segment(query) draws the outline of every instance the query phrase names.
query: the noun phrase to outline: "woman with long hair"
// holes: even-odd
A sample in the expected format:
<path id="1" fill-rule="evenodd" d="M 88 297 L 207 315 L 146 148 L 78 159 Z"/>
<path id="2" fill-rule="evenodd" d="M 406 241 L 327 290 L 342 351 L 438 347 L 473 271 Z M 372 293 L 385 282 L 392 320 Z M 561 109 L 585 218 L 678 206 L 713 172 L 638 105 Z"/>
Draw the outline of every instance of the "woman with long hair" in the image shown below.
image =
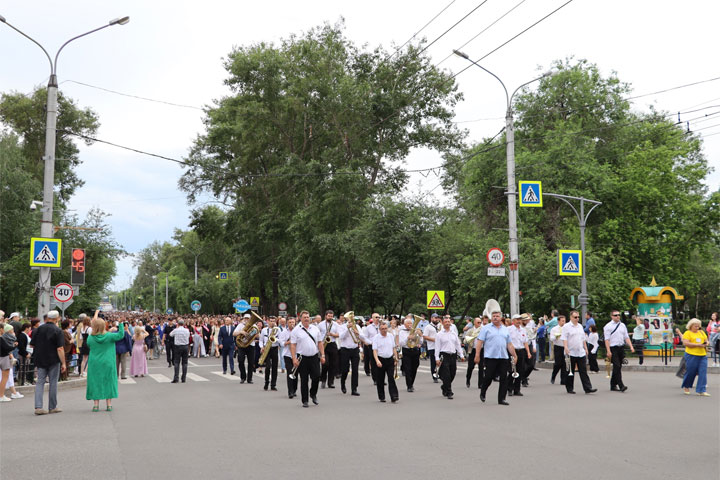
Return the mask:
<path id="1" fill-rule="evenodd" d="M 94 317 L 90 323 L 92 333 L 87 340 L 90 352 L 87 364 L 87 376 L 86 399 L 94 402 L 92 412 L 99 412 L 99 400 L 106 400 L 106 411 L 112 411 L 112 399 L 118 397 L 118 385 L 115 343 L 124 339 L 125 332 L 123 321 L 119 324 L 116 332 L 106 332 L 106 322 L 98 317 L 99 311 L 95 311 Z"/>
<path id="2" fill-rule="evenodd" d="M 136 327 L 133 336 L 133 344 L 131 356 L 130 375 L 136 377 L 140 376 L 143 377 L 148 374 L 146 351 L 147 351 L 147 346 L 145 342 L 145 339 L 148 335 L 147 331 L 140 327 Z"/>
<path id="3" fill-rule="evenodd" d="M 82 319 L 82 325 L 78 326 L 79 333 L 80 337 L 78 338 L 80 347 L 78 363 L 79 367 L 79 376 L 83 377 L 86 376 L 88 360 L 89 360 L 89 351 L 88 338 L 92 333 L 91 320 L 85 315 Z"/>

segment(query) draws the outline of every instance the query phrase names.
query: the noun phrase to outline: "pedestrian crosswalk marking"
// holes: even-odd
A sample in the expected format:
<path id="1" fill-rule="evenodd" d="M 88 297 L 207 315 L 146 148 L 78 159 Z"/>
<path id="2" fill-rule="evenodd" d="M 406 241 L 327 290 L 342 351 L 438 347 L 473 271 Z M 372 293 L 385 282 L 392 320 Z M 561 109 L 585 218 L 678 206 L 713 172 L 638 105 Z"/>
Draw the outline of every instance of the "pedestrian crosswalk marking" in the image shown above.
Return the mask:
<path id="1" fill-rule="evenodd" d="M 228 373 L 224 374 L 223 373 L 222 371 L 213 371 L 212 373 L 220 376 L 228 380 L 235 380 L 238 378 L 233 376 Z"/>
<path id="2" fill-rule="evenodd" d="M 564 271 L 573 272 L 579 271 L 578 270 L 578 268 L 573 258 L 573 256 L 568 256 L 567 262 L 565 264 L 563 268 Z"/>
<path id="3" fill-rule="evenodd" d="M 160 374 L 150 374 L 149 376 L 153 379 L 159 383 L 170 383 L 171 379 L 164 375 Z"/>
<path id="4" fill-rule="evenodd" d="M 127 378 L 123 379 L 119 379 L 119 383 L 124 384 L 135 384 L 136 382 L 134 379 L 130 378 Z"/>
<path id="5" fill-rule="evenodd" d="M 209 380 L 205 378 L 194 373 L 187 373 L 187 378 L 188 378 L 194 381 L 201 382 L 205 382 L 209 381 Z"/>

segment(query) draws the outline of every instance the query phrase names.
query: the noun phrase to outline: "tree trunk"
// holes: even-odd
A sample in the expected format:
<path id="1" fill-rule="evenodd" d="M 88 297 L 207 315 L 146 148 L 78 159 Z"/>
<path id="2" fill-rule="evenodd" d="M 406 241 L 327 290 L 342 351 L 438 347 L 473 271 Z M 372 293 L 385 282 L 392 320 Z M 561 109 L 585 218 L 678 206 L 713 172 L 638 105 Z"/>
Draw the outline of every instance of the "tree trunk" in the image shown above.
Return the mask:
<path id="1" fill-rule="evenodd" d="M 348 275 L 346 280 L 345 291 L 345 312 L 353 310 L 353 300 L 355 273 L 355 269 L 356 263 L 354 259 L 351 259 L 350 264 L 348 270 Z"/>
<path id="2" fill-rule="evenodd" d="M 468 302 L 462 314 L 463 320 L 472 306 L 472 300 L 468 300 Z"/>
<path id="3" fill-rule="evenodd" d="M 272 304 L 268 310 L 271 315 L 278 316 L 279 292 L 279 275 L 280 277 L 279 267 L 277 261 L 275 257 L 275 252 L 273 252 L 272 275 L 272 298 L 271 300 Z"/>

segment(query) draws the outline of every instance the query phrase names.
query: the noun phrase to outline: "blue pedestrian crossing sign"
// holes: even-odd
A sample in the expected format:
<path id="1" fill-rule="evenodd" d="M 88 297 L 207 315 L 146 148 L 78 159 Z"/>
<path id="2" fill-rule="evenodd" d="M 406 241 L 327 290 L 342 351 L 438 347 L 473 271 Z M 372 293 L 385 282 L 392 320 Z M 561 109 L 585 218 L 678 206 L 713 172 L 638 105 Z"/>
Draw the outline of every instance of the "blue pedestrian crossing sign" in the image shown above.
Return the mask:
<path id="1" fill-rule="evenodd" d="M 29 265 L 32 267 L 38 267 L 61 268 L 62 240 L 53 238 L 31 238 L 30 249 L 30 261 Z"/>
<path id="2" fill-rule="evenodd" d="M 171 308 L 169 308 L 166 310 L 166 314 L 170 315 L 174 314 L 174 310 Z"/>
<path id="3" fill-rule="evenodd" d="M 539 181 L 519 181 L 519 205 L 522 207 L 543 207 L 542 196 L 542 183 Z"/>
<path id="4" fill-rule="evenodd" d="M 582 250 L 558 250 L 558 276 L 582 276 L 583 261 L 582 256 Z"/>
<path id="5" fill-rule="evenodd" d="M 219 274 L 218 278 L 221 280 L 227 280 L 228 278 L 228 272 L 219 272 Z"/>

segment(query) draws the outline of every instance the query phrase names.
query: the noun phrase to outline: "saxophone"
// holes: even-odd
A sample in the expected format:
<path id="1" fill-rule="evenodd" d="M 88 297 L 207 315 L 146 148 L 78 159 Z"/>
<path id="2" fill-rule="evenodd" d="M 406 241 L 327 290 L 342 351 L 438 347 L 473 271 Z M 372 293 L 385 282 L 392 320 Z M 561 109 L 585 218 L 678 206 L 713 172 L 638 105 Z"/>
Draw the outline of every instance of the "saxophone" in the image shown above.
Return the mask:
<path id="1" fill-rule="evenodd" d="M 420 335 L 417 330 L 418 325 L 422 319 L 422 318 L 413 314 L 414 321 L 411 327 L 406 343 L 407 348 L 411 348 L 410 349 L 418 347 L 422 339 Z"/>
<path id="2" fill-rule="evenodd" d="M 333 324 L 332 320 L 329 322 L 326 321 L 326 334 L 324 340 L 323 339 L 324 346 L 326 346 L 330 343 L 334 341 L 333 337 L 330 335 Z"/>
<path id="3" fill-rule="evenodd" d="M 269 337 L 263 349 L 261 356 L 257 365 L 261 365 L 265 364 L 266 359 L 271 347 L 277 340 L 277 335 L 279 331 L 279 327 L 273 327 L 269 334 Z"/>

